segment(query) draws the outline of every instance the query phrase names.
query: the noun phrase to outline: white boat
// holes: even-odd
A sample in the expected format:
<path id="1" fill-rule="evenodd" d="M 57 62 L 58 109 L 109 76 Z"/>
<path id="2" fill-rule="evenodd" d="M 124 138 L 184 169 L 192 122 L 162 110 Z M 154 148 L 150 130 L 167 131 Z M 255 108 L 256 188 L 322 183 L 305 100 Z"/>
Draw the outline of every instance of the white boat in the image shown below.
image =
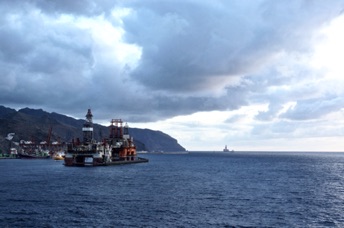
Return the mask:
<path id="1" fill-rule="evenodd" d="M 58 151 L 60 152 L 55 152 L 52 157 L 53 157 L 54 160 L 64 160 L 65 155 L 64 151 Z"/>

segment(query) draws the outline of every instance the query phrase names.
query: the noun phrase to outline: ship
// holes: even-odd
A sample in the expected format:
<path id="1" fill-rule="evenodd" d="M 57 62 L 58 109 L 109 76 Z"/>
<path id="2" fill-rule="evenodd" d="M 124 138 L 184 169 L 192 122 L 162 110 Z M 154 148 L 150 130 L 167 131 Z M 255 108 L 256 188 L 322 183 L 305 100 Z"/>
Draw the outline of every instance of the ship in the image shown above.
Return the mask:
<path id="1" fill-rule="evenodd" d="M 36 140 L 31 140 L 27 141 L 25 140 L 21 140 L 18 144 L 19 148 L 18 155 L 19 158 L 36 159 L 46 159 L 50 158 L 54 155 L 55 151 L 60 150 L 62 149 L 64 145 L 57 141 L 51 142 L 52 128 L 51 126 L 48 133 L 48 137 L 46 141 L 37 142 Z"/>
<path id="2" fill-rule="evenodd" d="M 46 159 L 50 158 L 49 151 L 50 150 L 45 149 L 41 144 L 37 144 L 31 141 L 27 141 L 21 140 L 19 145 L 20 149 L 19 148 L 18 156 L 19 158 L 30 159 Z"/>
<path id="3" fill-rule="evenodd" d="M 52 158 L 55 160 L 64 160 L 65 156 L 65 152 L 63 151 L 60 151 L 53 153 Z"/>
<path id="4" fill-rule="evenodd" d="M 227 147 L 227 145 L 225 145 L 225 149 L 224 147 L 223 152 L 234 152 L 234 150 L 232 150 L 230 151 Z"/>
<path id="5" fill-rule="evenodd" d="M 108 138 L 104 138 L 101 142 L 97 142 L 93 137 L 93 122 L 92 120 L 93 116 L 90 108 L 88 109 L 85 122 L 82 127 L 83 137 L 82 141 L 78 138 L 67 144 L 67 150 L 65 154 L 64 163 L 65 166 L 98 166 L 117 165 L 139 163 L 148 162 L 148 159 L 139 157 L 137 156 L 136 149 L 133 138 L 129 134 L 129 128 L 128 124 L 123 125 L 122 119 L 111 119 L 109 130 L 110 130 Z"/>

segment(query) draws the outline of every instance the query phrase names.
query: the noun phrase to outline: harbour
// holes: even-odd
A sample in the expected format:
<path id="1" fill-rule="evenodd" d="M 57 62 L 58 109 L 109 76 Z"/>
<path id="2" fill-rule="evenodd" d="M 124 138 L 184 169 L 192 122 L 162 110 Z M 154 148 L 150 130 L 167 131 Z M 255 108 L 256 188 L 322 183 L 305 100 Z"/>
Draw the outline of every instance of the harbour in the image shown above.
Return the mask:
<path id="1" fill-rule="evenodd" d="M 124 124 L 123 119 L 112 119 L 109 128 L 109 135 L 100 141 L 94 140 L 93 125 L 93 115 L 90 108 L 88 109 L 85 117 L 85 121 L 81 130 L 83 138 L 73 138 L 72 141 L 67 143 L 63 142 L 50 142 L 52 128 L 50 127 L 47 141 L 41 142 L 38 144 L 31 141 L 20 140 L 20 143 L 12 142 L 15 133 L 9 133 L 7 137 L 11 148 L 9 153 L 0 154 L 0 159 L 46 159 L 63 160 L 65 166 L 105 166 L 131 164 L 148 162 L 148 159 L 137 156 L 136 148 L 133 137 L 129 133 L 129 127 L 127 123 Z M 17 145 L 17 148 L 12 146 L 12 144 Z"/>

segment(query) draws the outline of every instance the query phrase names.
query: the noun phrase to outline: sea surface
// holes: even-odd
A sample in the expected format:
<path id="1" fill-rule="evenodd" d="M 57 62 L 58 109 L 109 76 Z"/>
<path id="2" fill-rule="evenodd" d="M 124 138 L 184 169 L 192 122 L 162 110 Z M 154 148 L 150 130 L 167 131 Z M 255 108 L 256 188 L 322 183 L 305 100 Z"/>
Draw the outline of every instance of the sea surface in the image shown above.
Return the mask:
<path id="1" fill-rule="evenodd" d="M 143 154 L 139 156 L 150 159 L 149 163 L 102 167 L 64 167 L 63 161 L 14 159 L 0 160 L 0 227 L 344 227 L 344 153 L 237 152 L 233 153 L 215 152 L 193 152 L 186 154 Z"/>

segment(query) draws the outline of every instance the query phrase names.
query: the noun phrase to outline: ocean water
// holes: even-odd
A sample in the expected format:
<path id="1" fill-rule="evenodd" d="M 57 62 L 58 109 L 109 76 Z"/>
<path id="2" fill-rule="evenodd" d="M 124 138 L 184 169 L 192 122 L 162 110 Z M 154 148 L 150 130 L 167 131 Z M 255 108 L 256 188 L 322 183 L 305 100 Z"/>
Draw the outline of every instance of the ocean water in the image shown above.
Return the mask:
<path id="1" fill-rule="evenodd" d="M 47 160 L 0 160 L 0 227 L 344 227 L 344 153 L 252 153 L 245 152 L 229 153 L 193 152 L 188 154 L 144 154 L 140 156 L 150 159 L 150 163 L 102 167 L 65 167 L 61 161 Z"/>

